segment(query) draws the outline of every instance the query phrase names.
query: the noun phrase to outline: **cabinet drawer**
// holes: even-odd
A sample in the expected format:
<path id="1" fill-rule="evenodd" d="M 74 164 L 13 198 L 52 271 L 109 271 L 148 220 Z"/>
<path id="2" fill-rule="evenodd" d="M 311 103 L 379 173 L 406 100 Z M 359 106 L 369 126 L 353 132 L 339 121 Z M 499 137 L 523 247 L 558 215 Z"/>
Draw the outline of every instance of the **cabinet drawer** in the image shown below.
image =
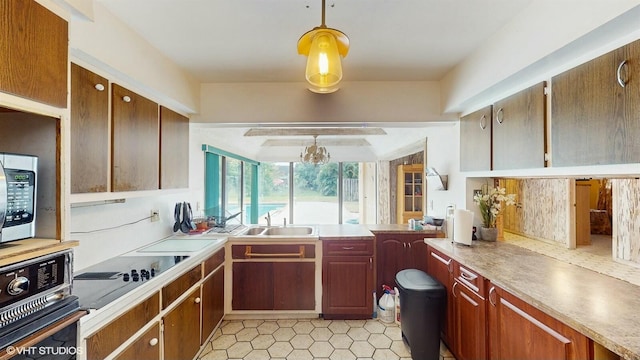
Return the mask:
<path id="1" fill-rule="evenodd" d="M 472 270 L 463 266 L 456 262 L 454 262 L 454 278 L 459 282 L 465 285 L 478 294 L 483 297 L 485 296 L 485 283 L 483 277 Z"/>
<path id="2" fill-rule="evenodd" d="M 87 349 L 87 359 L 103 359 L 141 328 L 159 314 L 159 294 L 157 293 L 148 298 L 125 313 L 86 339 Z"/>
<path id="3" fill-rule="evenodd" d="M 253 245 L 232 245 L 232 259 L 274 259 L 281 258 L 288 259 L 303 258 L 310 259 L 315 258 L 315 245 L 307 244 L 281 244 Z"/>
<path id="4" fill-rule="evenodd" d="M 222 248 L 215 253 L 210 257 L 204 261 L 204 272 L 203 277 L 205 277 L 222 264 L 224 263 L 225 257 L 225 252 L 224 248 Z"/>
<path id="5" fill-rule="evenodd" d="M 327 240 L 323 242 L 323 256 L 343 256 L 347 255 L 362 256 L 373 255 L 373 241 L 367 240 L 339 241 L 335 241 Z"/>
<path id="6" fill-rule="evenodd" d="M 160 359 L 160 346 L 159 342 L 160 336 L 160 327 L 157 322 L 152 328 L 148 330 L 114 359 L 115 360 L 140 359 L 150 360 L 153 359 Z"/>
<path id="7" fill-rule="evenodd" d="M 167 285 L 162 288 L 162 308 L 165 309 L 174 301 L 199 281 L 202 277 L 201 271 L 201 267 L 202 266 L 198 265 L 185 273 L 181 276 Z"/>

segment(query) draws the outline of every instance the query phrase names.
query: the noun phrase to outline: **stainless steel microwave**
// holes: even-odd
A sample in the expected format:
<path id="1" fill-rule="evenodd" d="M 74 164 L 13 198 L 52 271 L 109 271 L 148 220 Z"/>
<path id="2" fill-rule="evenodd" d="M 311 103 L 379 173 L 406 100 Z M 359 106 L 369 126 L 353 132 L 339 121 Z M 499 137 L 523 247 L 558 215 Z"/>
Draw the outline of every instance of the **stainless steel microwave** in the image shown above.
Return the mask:
<path id="1" fill-rule="evenodd" d="M 0 242 L 4 242 L 35 237 L 37 184 L 37 170 L 38 160 L 37 156 L 5 153 L 0 153 L 0 225 Z"/>

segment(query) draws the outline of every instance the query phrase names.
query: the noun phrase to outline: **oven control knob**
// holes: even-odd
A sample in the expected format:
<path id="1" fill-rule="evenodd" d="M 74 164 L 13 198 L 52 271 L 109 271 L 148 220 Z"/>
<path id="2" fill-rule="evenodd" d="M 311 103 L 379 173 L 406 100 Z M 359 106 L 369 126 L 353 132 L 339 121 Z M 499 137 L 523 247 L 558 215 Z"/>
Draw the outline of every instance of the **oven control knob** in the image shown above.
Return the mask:
<path id="1" fill-rule="evenodd" d="M 29 289 L 29 279 L 25 277 L 17 277 L 10 282 L 7 287 L 7 292 L 11 295 L 18 295 L 25 291 Z"/>

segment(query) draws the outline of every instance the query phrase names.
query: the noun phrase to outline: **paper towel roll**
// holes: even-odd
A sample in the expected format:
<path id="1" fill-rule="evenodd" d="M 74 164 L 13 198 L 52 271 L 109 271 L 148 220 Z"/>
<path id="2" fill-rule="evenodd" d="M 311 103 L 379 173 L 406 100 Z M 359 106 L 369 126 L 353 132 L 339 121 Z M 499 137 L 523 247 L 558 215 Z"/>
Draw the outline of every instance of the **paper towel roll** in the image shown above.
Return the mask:
<path id="1" fill-rule="evenodd" d="M 454 221 L 453 242 L 459 243 L 467 245 L 471 245 L 472 241 L 472 237 L 473 219 L 474 213 L 468 210 L 464 209 L 456 209 L 454 212 Z"/>

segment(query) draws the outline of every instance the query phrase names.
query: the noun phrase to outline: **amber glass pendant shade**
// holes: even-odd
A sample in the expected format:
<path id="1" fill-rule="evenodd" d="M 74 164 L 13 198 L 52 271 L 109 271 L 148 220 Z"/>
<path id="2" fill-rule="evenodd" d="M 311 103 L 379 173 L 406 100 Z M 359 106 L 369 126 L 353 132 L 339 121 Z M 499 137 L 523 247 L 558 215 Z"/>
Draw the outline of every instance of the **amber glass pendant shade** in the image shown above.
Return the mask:
<path id="1" fill-rule="evenodd" d="M 342 80 L 342 71 L 341 60 L 335 37 L 330 32 L 320 31 L 315 34 L 312 41 L 308 57 L 305 76 L 312 89 L 318 89 L 320 93 L 324 89 L 337 89 L 336 85 Z"/>

